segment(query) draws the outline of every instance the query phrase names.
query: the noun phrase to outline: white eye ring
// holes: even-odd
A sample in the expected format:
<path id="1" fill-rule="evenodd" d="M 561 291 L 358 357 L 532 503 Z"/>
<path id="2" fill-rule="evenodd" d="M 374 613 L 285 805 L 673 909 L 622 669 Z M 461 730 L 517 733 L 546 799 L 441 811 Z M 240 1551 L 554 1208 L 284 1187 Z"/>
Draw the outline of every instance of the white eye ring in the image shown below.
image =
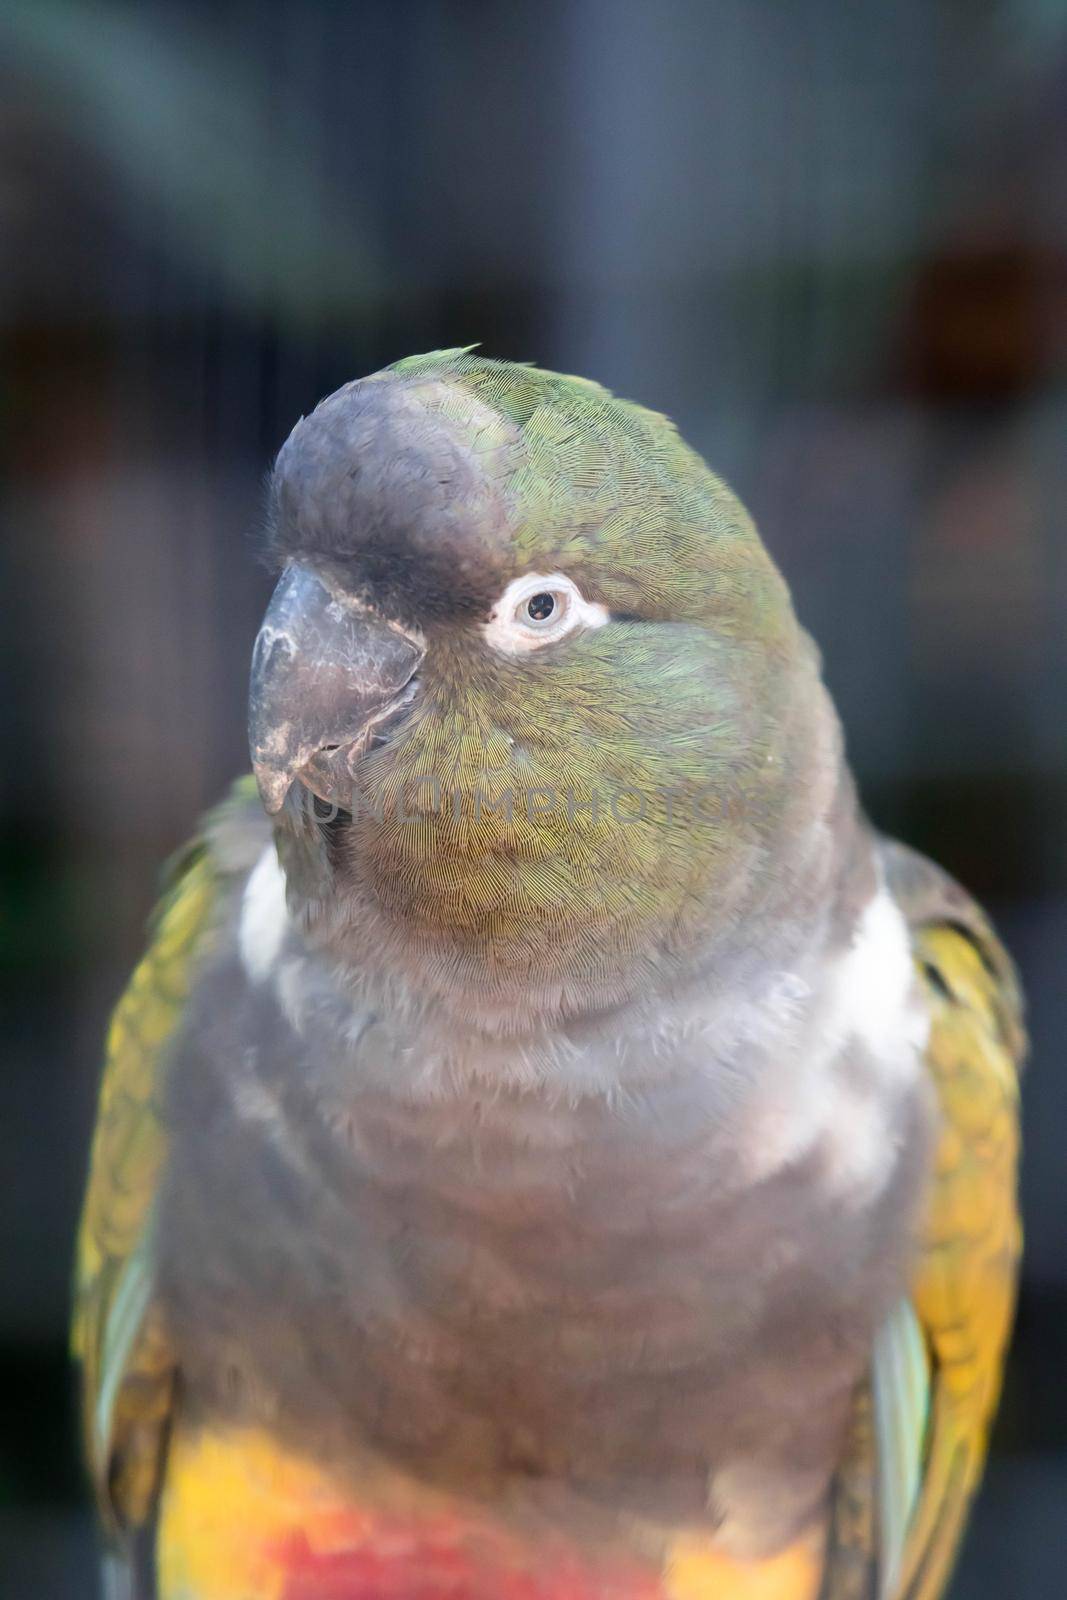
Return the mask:
<path id="1" fill-rule="evenodd" d="M 609 620 L 609 611 L 602 604 L 587 601 L 571 579 L 559 573 L 549 575 L 531 574 L 512 580 L 494 607 L 484 628 L 486 640 L 494 648 L 510 654 L 524 653 L 557 641 L 580 627 L 600 627 Z"/>

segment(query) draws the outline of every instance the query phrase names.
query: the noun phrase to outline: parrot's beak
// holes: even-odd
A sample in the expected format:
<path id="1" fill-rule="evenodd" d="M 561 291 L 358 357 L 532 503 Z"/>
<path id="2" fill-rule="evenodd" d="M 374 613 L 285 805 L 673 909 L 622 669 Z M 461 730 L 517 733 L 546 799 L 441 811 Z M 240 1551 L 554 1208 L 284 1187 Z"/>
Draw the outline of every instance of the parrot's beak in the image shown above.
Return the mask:
<path id="1" fill-rule="evenodd" d="M 255 643 L 250 683 L 249 734 L 252 764 L 264 806 L 270 815 L 279 811 L 296 779 L 330 804 L 351 810 L 352 764 L 367 746 L 374 730 L 415 694 L 413 679 L 424 653 L 422 646 L 392 623 L 333 594 L 309 567 L 296 562 L 288 567 L 276 587 Z"/>

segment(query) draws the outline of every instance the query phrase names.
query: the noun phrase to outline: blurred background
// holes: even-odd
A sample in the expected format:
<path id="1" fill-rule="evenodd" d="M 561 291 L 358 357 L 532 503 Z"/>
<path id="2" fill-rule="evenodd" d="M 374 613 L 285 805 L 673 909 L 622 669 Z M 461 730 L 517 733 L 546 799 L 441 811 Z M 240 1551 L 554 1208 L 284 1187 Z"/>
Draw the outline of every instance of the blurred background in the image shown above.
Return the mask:
<path id="1" fill-rule="evenodd" d="M 107 1013 L 139 948 L 160 865 L 245 761 L 244 702 L 248 654 L 270 584 L 255 555 L 265 471 L 295 419 L 341 382 L 417 350 L 481 341 L 488 353 L 582 373 L 668 413 L 750 504 L 823 652 L 863 792 L 874 820 L 936 856 L 988 904 L 1021 965 L 1030 996 L 1034 1056 L 1027 1084 L 1025 1196 L 1029 1244 L 1017 1340 L 988 1478 L 953 1600 L 1058 1600 L 1067 1590 L 1067 1231 L 1060 1175 L 1067 1130 L 1067 739 L 1067 3 L 1063 0 L 576 0 L 572 3 L 232 0 L 108 4 L 6 0 L 0 10 L 0 579 L 3 596 L 2 949 L 8 1044 L 2 1075 L 0 1594 L 60 1600 L 92 1593 L 92 1535 L 77 1460 L 65 1342 L 69 1263 Z"/>

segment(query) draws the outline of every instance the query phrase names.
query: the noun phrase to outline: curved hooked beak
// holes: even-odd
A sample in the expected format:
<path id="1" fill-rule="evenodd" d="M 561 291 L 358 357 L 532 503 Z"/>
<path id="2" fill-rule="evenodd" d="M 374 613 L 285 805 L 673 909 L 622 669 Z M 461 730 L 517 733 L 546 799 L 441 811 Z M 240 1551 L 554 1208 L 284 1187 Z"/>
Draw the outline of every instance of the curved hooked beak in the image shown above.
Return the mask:
<path id="1" fill-rule="evenodd" d="M 265 810 L 278 813 L 297 778 L 328 803 L 350 809 L 354 762 L 363 753 L 376 726 L 415 695 L 412 681 L 425 651 L 396 626 L 336 599 L 311 569 L 296 562 L 287 568 L 274 592 L 255 643 L 250 681 L 249 736 L 253 768 Z"/>

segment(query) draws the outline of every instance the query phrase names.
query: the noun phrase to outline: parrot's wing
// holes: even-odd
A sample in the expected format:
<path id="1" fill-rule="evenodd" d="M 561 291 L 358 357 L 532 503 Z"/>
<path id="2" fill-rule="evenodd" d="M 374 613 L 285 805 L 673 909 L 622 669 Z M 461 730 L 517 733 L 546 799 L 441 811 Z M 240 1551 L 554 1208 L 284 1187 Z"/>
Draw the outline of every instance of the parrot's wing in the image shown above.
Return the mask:
<path id="1" fill-rule="evenodd" d="M 171 870 L 169 884 L 152 920 L 150 944 L 115 1011 L 109 1033 L 86 1195 L 77 1244 L 72 1348 L 82 1368 L 84 1444 L 103 1518 L 112 1531 L 134 1533 L 151 1518 L 159 1482 L 175 1386 L 174 1365 L 154 1299 L 153 1218 L 156 1193 L 166 1154 L 163 1090 L 168 1051 L 200 960 L 215 927 L 215 908 L 224 876 L 216 853 L 202 840 L 189 847 Z M 213 819 L 221 826 L 227 814 L 248 810 L 248 794 L 243 784 Z"/>
<path id="2" fill-rule="evenodd" d="M 907 918 L 932 1020 L 927 1059 L 941 1117 L 934 1172 L 910 1299 L 898 1305 L 877 1337 L 869 1387 L 858 1399 L 847 1459 L 836 1490 L 825 1600 L 937 1600 L 944 1590 L 985 1457 L 988 1429 L 997 1402 L 1014 1303 L 1021 1240 L 1016 1195 L 1019 1071 L 1026 1048 L 1020 994 L 1011 962 L 979 909 L 947 875 L 903 846 L 887 843 L 882 848 L 889 887 Z"/>

